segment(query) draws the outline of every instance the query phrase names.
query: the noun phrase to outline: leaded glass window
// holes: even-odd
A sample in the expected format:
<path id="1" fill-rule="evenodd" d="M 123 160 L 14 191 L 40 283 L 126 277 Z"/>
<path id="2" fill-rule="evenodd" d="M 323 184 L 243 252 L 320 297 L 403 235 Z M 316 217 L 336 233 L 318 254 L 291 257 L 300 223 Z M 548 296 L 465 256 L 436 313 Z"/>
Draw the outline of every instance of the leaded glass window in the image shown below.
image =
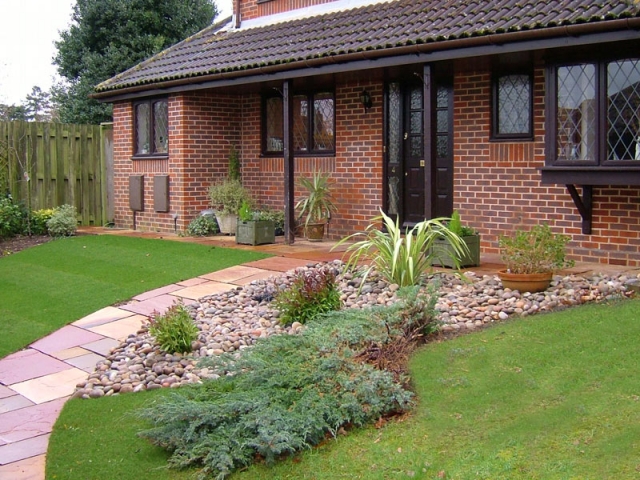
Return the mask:
<path id="1" fill-rule="evenodd" d="M 293 96 L 293 117 L 292 121 L 293 151 L 297 154 L 318 154 L 333 153 L 335 149 L 335 107 L 334 94 L 330 92 L 318 92 L 310 94 L 298 94 Z M 283 101 L 281 97 L 267 97 L 263 103 L 263 153 L 268 154 L 282 154 L 284 147 L 284 134 Z"/>
<path id="2" fill-rule="evenodd" d="M 608 121 L 607 142 L 607 159 L 616 161 L 621 160 L 640 160 L 640 60 L 627 60 L 609 63 L 607 67 L 607 117 Z"/>
<path id="3" fill-rule="evenodd" d="M 168 152 L 168 103 L 166 99 L 157 99 L 136 103 L 134 106 L 134 155 L 138 156 L 153 155 L 166 155 Z"/>
<path id="4" fill-rule="evenodd" d="M 499 76 L 495 79 L 493 87 L 494 91 L 493 132 L 493 137 L 497 139 L 530 139 L 532 135 L 532 85 L 531 76 L 527 74 L 509 74 Z"/>

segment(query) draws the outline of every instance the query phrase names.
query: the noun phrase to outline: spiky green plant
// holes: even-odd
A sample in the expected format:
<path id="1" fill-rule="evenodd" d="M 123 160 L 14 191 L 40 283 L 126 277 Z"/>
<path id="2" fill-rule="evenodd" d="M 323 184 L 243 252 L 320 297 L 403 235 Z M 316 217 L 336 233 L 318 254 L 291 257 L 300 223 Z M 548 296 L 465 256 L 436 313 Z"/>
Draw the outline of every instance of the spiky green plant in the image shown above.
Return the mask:
<path id="1" fill-rule="evenodd" d="M 460 236 L 448 229 L 445 223 L 448 219 L 444 218 L 437 218 L 420 222 L 410 229 L 401 229 L 398 219 L 394 220 L 381 211 L 381 216 L 374 218 L 372 222 L 364 232 L 358 232 L 342 239 L 336 246 L 360 238 L 364 238 L 350 245 L 345 252 L 347 258 L 346 265 L 347 269 L 353 269 L 360 264 L 368 264 L 364 269 L 364 280 L 373 269 L 377 270 L 389 283 L 397 283 L 400 287 L 418 285 L 425 273 L 431 270 L 431 261 L 433 254 L 432 246 L 437 238 L 444 238 L 450 242 L 454 252 L 453 262 L 458 267 L 462 256 L 468 253 L 468 248 Z M 378 229 L 381 220 L 385 231 Z"/>

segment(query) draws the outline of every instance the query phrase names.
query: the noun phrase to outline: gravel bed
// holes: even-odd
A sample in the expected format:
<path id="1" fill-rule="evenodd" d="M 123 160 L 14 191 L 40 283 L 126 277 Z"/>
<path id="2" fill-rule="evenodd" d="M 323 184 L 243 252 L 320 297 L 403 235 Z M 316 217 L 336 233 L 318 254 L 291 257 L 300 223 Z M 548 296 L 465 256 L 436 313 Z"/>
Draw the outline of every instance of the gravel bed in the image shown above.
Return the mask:
<path id="1" fill-rule="evenodd" d="M 188 307 L 200 331 L 192 353 L 186 356 L 167 354 L 159 349 L 145 328 L 131 335 L 104 360 L 97 364 L 95 372 L 77 386 L 74 397 L 93 398 L 167 387 L 175 388 L 185 384 L 196 383 L 205 378 L 217 378 L 217 374 L 209 369 L 197 367 L 201 358 L 227 353 L 239 352 L 255 343 L 258 339 L 278 334 L 297 334 L 303 326 L 296 322 L 285 328 L 278 323 L 279 312 L 271 306 L 271 300 L 278 291 L 287 287 L 299 271 L 312 268 L 328 269 L 336 273 L 344 308 L 364 308 L 375 305 L 392 305 L 396 300 L 397 285 L 387 283 L 374 273 L 359 292 L 360 281 L 348 273 L 342 274 L 342 262 L 335 261 L 330 263 L 313 264 L 223 293 L 201 298 L 198 303 Z M 436 307 L 443 332 L 472 331 L 515 316 L 524 316 L 591 302 L 598 302 L 632 295 L 624 284 L 635 278 L 622 275 L 556 276 L 548 290 L 540 293 L 521 293 L 504 288 L 496 275 L 478 275 L 467 271 L 463 277 L 448 273 L 434 275 L 433 280 L 439 282 L 439 297 Z"/>

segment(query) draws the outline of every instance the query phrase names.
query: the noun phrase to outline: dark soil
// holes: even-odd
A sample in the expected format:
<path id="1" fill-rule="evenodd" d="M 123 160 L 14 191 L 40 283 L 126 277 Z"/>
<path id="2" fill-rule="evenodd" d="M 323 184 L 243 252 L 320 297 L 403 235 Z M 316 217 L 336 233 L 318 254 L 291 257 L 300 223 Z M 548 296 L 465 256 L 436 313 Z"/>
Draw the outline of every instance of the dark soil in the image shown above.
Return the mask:
<path id="1" fill-rule="evenodd" d="M 46 243 L 52 240 L 52 237 L 45 235 L 34 235 L 32 236 L 18 236 L 11 238 L 0 240 L 0 257 L 6 256 L 34 246 Z"/>

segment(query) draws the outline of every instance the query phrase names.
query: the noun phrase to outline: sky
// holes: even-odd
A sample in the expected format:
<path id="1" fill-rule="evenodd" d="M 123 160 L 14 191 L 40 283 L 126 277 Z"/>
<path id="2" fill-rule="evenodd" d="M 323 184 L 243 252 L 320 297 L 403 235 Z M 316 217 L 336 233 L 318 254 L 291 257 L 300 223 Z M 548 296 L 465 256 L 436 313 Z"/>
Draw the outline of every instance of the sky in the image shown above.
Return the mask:
<path id="1" fill-rule="evenodd" d="M 51 62 L 56 53 L 54 42 L 60 38 L 59 32 L 68 29 L 75 0 L 0 0 L 0 83 L 0 103 L 9 104 L 20 104 L 31 91 L 33 86 L 38 86 L 44 91 L 48 90 L 56 80 L 56 68 Z M 218 18 L 223 18 L 231 14 L 233 0 L 215 0 L 218 7 L 222 12 Z"/>

